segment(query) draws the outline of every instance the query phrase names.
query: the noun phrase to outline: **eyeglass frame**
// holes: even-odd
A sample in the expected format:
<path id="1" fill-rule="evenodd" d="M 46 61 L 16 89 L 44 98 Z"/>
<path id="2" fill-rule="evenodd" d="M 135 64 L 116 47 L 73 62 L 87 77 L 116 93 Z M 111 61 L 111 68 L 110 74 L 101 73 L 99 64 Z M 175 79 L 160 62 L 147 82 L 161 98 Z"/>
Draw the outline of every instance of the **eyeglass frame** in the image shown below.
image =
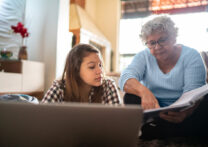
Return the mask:
<path id="1" fill-rule="evenodd" d="M 156 44 L 160 45 L 160 46 L 164 46 L 167 43 L 166 41 L 168 41 L 169 37 L 166 37 L 165 39 L 161 38 L 159 40 L 155 41 L 153 40 L 153 41 L 147 42 L 145 44 L 150 49 L 152 49 L 156 47 Z M 151 43 L 151 44 L 154 43 L 154 45 L 152 45 L 152 47 L 148 46 L 149 43 Z M 151 42 L 153 42 L 151 43 Z"/>

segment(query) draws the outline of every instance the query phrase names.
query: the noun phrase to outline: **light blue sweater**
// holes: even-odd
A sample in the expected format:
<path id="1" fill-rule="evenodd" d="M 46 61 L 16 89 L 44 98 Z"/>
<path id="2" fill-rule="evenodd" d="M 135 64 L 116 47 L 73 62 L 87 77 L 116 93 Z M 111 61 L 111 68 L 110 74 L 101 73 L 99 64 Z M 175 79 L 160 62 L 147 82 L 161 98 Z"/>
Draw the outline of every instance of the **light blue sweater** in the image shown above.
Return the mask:
<path id="1" fill-rule="evenodd" d="M 122 73 L 119 81 L 119 85 L 122 91 L 126 81 L 131 78 L 135 78 L 152 91 L 152 92 L 157 99 L 161 107 L 167 106 L 171 104 L 177 100 L 183 93 L 199 87 L 205 84 L 206 75 L 206 71 L 201 57 L 199 53 L 194 49 L 182 45 L 182 51 L 180 56 L 174 68 L 168 73 L 164 74 L 160 69 L 158 65 L 155 57 L 150 53 L 149 49 L 146 49 L 135 55 L 135 56 L 132 62 Z"/>

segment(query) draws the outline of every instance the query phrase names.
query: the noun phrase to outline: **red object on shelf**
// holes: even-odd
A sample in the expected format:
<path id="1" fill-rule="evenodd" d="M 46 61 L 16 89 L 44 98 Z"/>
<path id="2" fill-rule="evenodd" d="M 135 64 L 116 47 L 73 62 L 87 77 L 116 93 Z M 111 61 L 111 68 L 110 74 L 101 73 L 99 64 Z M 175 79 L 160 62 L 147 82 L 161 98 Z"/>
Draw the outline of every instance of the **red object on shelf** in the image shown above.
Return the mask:
<path id="1" fill-rule="evenodd" d="M 23 37 L 21 38 L 24 38 L 29 36 L 28 30 L 27 32 L 27 28 L 24 28 L 24 25 L 20 22 L 18 22 L 17 26 L 12 26 L 14 25 L 11 26 L 12 30 L 16 33 L 21 33 L 19 34 Z"/>

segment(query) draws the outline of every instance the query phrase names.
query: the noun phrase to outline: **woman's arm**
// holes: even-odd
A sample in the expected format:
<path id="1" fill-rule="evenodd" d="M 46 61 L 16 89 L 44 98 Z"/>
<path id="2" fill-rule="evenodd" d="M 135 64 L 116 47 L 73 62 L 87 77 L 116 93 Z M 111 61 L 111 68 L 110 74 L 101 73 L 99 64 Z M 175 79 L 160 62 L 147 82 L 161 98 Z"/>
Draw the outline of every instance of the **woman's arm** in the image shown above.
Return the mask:
<path id="1" fill-rule="evenodd" d="M 138 96 L 141 97 L 141 104 L 143 109 L 149 109 L 158 108 L 160 107 L 157 100 L 151 91 L 146 87 L 140 83 L 137 79 L 132 78 L 127 80 L 124 86 L 124 91 L 127 93 L 133 94 Z"/>
<path id="2" fill-rule="evenodd" d="M 146 73 L 146 69 L 147 65 L 148 56 L 150 53 L 146 50 L 145 50 L 135 55 L 135 56 L 131 63 L 122 73 L 119 81 L 119 85 L 121 89 L 127 93 L 133 94 L 138 96 L 141 97 L 141 104 L 144 109 L 149 109 L 158 108 L 159 106 L 158 102 L 152 92 L 146 87 L 139 82 L 140 81 L 142 81 Z"/>
<path id="3" fill-rule="evenodd" d="M 197 88 L 202 86 L 205 85 L 206 81 L 206 71 L 205 66 L 202 59 L 200 55 L 197 51 L 193 50 L 193 51 L 185 56 L 183 57 L 185 58 L 184 61 L 184 86 L 183 93 Z"/>

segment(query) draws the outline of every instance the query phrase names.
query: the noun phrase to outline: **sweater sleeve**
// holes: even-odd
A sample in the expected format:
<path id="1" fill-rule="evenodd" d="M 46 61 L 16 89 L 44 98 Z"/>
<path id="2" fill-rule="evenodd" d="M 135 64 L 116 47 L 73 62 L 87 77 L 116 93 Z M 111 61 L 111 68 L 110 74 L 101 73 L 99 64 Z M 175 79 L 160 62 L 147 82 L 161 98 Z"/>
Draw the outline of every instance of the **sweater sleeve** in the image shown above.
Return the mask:
<path id="1" fill-rule="evenodd" d="M 145 50 L 141 52 L 137 54 L 136 54 L 131 63 L 121 74 L 119 81 L 119 86 L 122 91 L 125 90 L 123 89 L 125 84 L 128 79 L 134 78 L 138 80 L 139 81 L 141 81 L 142 80 L 146 69 L 146 65 Z"/>
<path id="2" fill-rule="evenodd" d="M 188 54 L 184 57 L 186 58 L 184 64 L 184 87 L 183 92 L 186 92 L 202 86 L 205 84 L 206 76 L 206 71 L 205 67 L 203 63 L 203 61 L 200 55 L 196 50 L 192 50 L 191 53 Z"/>

